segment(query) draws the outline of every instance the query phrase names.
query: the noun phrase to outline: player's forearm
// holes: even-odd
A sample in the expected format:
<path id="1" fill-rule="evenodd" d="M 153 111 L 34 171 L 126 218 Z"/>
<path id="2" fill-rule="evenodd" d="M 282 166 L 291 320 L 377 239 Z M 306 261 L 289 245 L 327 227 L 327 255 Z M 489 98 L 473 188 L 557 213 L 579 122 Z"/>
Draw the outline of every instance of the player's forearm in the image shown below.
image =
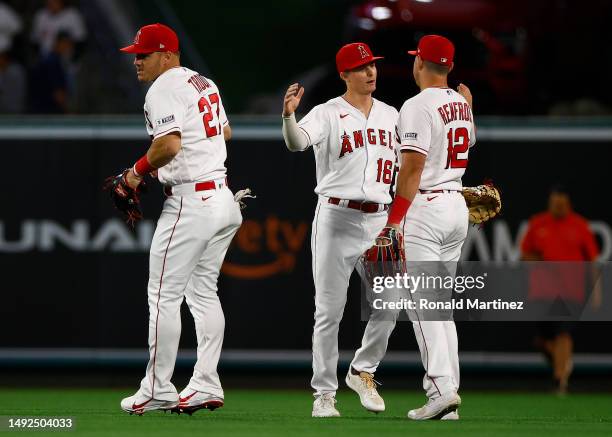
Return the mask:
<path id="1" fill-rule="evenodd" d="M 223 132 L 224 140 L 226 141 L 230 140 L 232 136 L 232 132 L 231 128 L 228 123 L 228 125 L 224 126 L 223 128 Z"/>
<path id="2" fill-rule="evenodd" d="M 396 194 L 408 200 L 413 201 L 419 188 L 421 176 L 421 171 L 418 171 L 418 169 L 410 168 L 401 168 L 398 177 L 396 192 Z"/>
<path id="3" fill-rule="evenodd" d="M 425 161 L 425 155 L 417 152 L 408 151 L 402 153 L 402 163 L 398 177 L 395 198 L 389 212 L 387 226 L 398 227 L 406 215 L 411 204 L 414 199 L 419 188 L 422 173 Z"/>
<path id="4" fill-rule="evenodd" d="M 169 163 L 179 152 L 181 148 L 181 137 L 176 134 L 172 133 L 158 138 L 153 141 L 147 153 L 147 159 L 151 166 L 157 169 L 162 167 Z"/>
<path id="5" fill-rule="evenodd" d="M 302 151 L 307 149 L 309 145 L 307 136 L 298 126 L 294 114 L 287 117 L 283 116 L 283 122 L 282 131 L 284 140 L 287 147 L 291 151 Z"/>

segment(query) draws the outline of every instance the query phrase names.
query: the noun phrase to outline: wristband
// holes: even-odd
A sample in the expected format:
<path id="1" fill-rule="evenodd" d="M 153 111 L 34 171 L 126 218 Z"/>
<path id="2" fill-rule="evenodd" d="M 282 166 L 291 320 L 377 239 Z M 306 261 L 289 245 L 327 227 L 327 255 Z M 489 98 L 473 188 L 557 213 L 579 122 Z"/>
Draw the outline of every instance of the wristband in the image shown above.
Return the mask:
<path id="1" fill-rule="evenodd" d="M 146 154 L 138 160 L 133 167 L 133 169 L 134 173 L 138 176 L 144 176 L 144 175 L 153 171 L 157 169 L 156 168 L 152 166 L 149 162 Z"/>
<path id="2" fill-rule="evenodd" d="M 396 195 L 389 212 L 388 221 L 387 223 L 391 225 L 398 225 L 402 220 L 406 214 L 412 202 L 410 200 L 400 196 Z"/>

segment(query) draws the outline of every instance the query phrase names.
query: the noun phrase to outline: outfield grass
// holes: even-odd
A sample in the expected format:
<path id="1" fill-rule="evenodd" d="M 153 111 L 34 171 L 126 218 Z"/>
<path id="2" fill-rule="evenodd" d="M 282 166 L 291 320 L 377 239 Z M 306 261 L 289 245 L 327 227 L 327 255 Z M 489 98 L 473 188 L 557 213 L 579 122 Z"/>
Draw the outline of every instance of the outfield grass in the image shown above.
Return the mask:
<path id="1" fill-rule="evenodd" d="M 118 404 L 121 398 L 131 394 L 130 390 L 93 389 L 39 390 L 0 390 L 0 416 L 44 415 L 71 416 L 76 418 L 76 430 L 71 432 L 54 432 L 50 435 L 95 436 L 173 436 L 213 436 L 217 437 L 246 436 L 281 436 L 298 437 L 307 435 L 326 436 L 371 436 L 382 437 L 398 435 L 465 436 L 483 435 L 494 436 L 518 436 L 551 435 L 555 437 L 587 435 L 612 435 L 612 396 L 601 394 L 579 394 L 561 398 L 546 394 L 520 393 L 494 393 L 462 392 L 463 405 L 460 411 L 460 422 L 442 422 L 438 421 L 414 422 L 404 418 L 407 410 L 421 405 L 425 399 L 421 393 L 386 390 L 381 391 L 387 406 L 387 411 L 378 416 L 361 409 L 357 396 L 345 389 L 338 394 L 338 408 L 342 414 L 342 418 L 314 419 L 310 417 L 312 399 L 306 391 L 227 390 L 226 395 L 226 406 L 213 412 L 201 410 L 192 416 L 157 412 L 149 412 L 142 416 L 131 416 L 121 411 Z M 0 435 L 45 435 L 47 432 L 28 432 L 18 431 Z"/>

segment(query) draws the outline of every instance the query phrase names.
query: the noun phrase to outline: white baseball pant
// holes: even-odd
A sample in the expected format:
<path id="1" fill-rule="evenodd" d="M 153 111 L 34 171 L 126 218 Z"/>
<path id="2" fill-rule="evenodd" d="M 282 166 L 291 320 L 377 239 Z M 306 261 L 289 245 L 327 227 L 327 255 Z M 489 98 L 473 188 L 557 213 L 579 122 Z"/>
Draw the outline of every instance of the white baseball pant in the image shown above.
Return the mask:
<path id="1" fill-rule="evenodd" d="M 447 267 L 458 261 L 468 230 L 468 211 L 464 198 L 458 191 L 439 193 L 417 194 L 408 212 L 403 225 L 407 266 L 412 261 L 437 261 L 448 262 Z M 430 399 L 459 389 L 460 375 L 458 353 L 458 341 L 455 323 L 451 321 L 430 321 L 414 320 L 414 315 L 410 314 L 425 371 L 423 387 Z M 450 274 L 455 275 L 455 268 Z"/>
<path id="2" fill-rule="evenodd" d="M 338 357 L 338 333 L 347 297 L 347 290 L 350 277 L 361 255 L 374 244 L 375 239 L 386 223 L 388 212 L 366 213 L 357 210 L 329 204 L 326 198 L 321 196 L 315 212 L 311 239 L 313 275 L 315 286 L 315 321 L 313 335 L 313 375 L 311 384 L 317 396 L 327 393 L 335 394 L 338 388 L 337 369 Z M 395 326 L 395 321 L 372 320 L 368 322 L 363 336 L 361 348 L 357 351 L 351 365 L 358 371 L 374 373 L 385 354 L 389 337 Z"/>
<path id="3" fill-rule="evenodd" d="M 225 320 L 217 293 L 217 282 L 221 266 L 229 245 L 242 221 L 239 205 L 234 200 L 233 194 L 221 180 L 217 189 L 170 196 L 166 199 L 154 234 L 150 252 L 150 267 L 148 287 L 149 317 L 149 348 L 150 356 L 145 375 L 141 382 L 140 391 L 144 396 L 162 400 L 178 400 L 177 391 L 171 380 L 175 364 L 181 331 L 180 307 L 185 298 L 194 318 L 197 337 L 197 361 L 188 388 L 223 398 L 223 392 L 217 372 L 217 366 L 223 342 Z"/>

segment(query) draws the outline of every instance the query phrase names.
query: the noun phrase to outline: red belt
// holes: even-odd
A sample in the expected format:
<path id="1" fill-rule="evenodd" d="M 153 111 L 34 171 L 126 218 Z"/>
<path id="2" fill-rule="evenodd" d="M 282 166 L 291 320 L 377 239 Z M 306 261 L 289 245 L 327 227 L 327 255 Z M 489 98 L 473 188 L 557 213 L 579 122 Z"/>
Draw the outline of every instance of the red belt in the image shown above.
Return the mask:
<path id="1" fill-rule="evenodd" d="M 210 181 L 198 182 L 194 184 L 194 192 L 204 191 L 208 190 L 212 190 L 216 189 L 216 185 L 215 181 L 211 180 Z M 172 194 L 172 187 L 170 186 L 164 186 L 163 190 L 165 195 L 167 196 L 171 196 Z M 227 187 L 227 178 L 225 178 L 225 184 Z"/>
<path id="2" fill-rule="evenodd" d="M 340 205 L 343 199 L 332 197 L 328 198 L 328 203 L 353 209 L 359 210 L 365 213 L 375 213 L 380 211 L 384 211 L 388 210 L 389 206 L 385 204 L 382 204 L 370 202 L 363 202 L 351 200 L 346 201 L 345 205 Z"/>

